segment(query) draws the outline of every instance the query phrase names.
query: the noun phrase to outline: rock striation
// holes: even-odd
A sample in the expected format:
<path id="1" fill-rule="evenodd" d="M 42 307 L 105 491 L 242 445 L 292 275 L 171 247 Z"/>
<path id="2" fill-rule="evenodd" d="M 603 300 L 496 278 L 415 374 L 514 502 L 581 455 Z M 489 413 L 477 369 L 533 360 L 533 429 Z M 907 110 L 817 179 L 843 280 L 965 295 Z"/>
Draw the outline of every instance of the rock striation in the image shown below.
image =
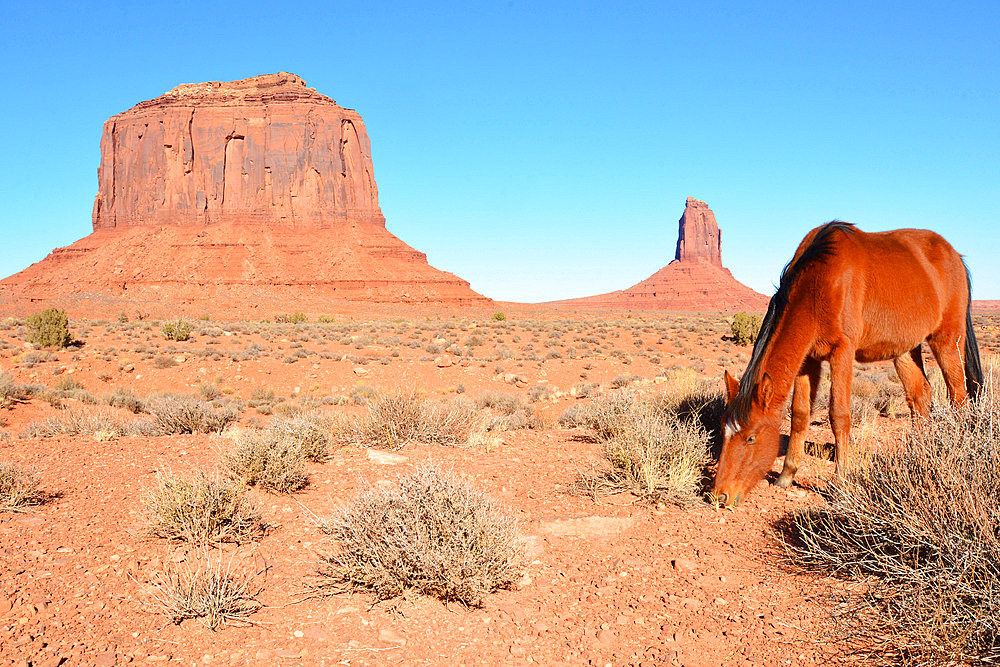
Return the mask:
<path id="1" fill-rule="evenodd" d="M 0 282 L 0 300 L 16 301 L 19 294 L 35 301 L 51 301 L 74 294 L 74 303 L 134 302 L 149 312 L 177 306 L 254 315 L 272 309 L 323 310 L 344 302 L 454 306 L 485 305 L 491 302 L 471 289 L 468 282 L 428 265 L 426 256 L 388 232 L 379 206 L 368 134 L 360 115 L 310 88 L 294 74 L 278 73 L 229 82 L 185 84 L 110 118 L 104 125 L 91 235 Z"/>
<path id="2" fill-rule="evenodd" d="M 93 208 L 93 229 L 139 225 L 178 225 L 255 222 L 320 230 L 347 221 L 385 225 L 379 206 L 368 135 L 360 115 L 307 87 L 302 78 L 284 72 L 235 81 L 183 84 L 157 98 L 141 103 L 105 121 L 101 144 L 101 163 L 98 170 L 99 189 Z"/>
<path id="3" fill-rule="evenodd" d="M 556 302 L 550 305 L 562 307 L 614 310 L 700 311 L 724 312 L 729 311 L 762 311 L 767 308 L 768 298 L 737 281 L 721 263 L 721 235 L 714 214 L 705 202 L 687 197 L 684 214 L 680 217 L 675 259 L 646 279 L 626 289 L 600 295 Z"/>

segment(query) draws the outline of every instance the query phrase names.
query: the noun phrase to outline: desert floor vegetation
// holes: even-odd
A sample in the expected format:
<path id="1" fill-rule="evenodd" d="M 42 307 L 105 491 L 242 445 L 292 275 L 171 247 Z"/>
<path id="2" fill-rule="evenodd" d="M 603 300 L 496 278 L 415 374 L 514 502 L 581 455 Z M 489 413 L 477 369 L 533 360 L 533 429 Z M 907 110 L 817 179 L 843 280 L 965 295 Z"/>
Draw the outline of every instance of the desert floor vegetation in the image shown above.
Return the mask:
<path id="1" fill-rule="evenodd" d="M 990 664 L 1000 659 L 1000 516 L 996 501 L 1000 494 L 1000 389 L 995 367 L 978 399 L 962 410 L 939 405 L 928 419 L 919 419 L 908 433 L 903 447 L 869 452 L 858 469 L 820 489 L 826 504 L 797 510 L 790 515 L 788 545 L 795 565 L 864 583 L 834 601 L 835 617 L 844 640 L 858 654 L 882 664 Z"/>
<path id="2" fill-rule="evenodd" d="M 370 488 L 362 492 L 348 508 L 322 523 L 323 530 L 335 540 L 334 548 L 323 553 L 318 568 L 317 590 L 333 592 L 367 589 L 379 600 L 399 596 L 409 589 L 444 600 L 479 606 L 484 598 L 498 589 L 511 587 L 519 580 L 524 567 L 522 546 L 515 521 L 496 506 L 493 501 L 455 476 L 433 468 L 426 468 L 400 478 L 397 489 L 386 490 Z"/>
<path id="3" fill-rule="evenodd" d="M 0 461 L 0 512 L 9 511 L 17 511 L 27 507 L 40 504 L 45 497 L 39 492 L 40 477 L 35 473 L 25 469 L 16 463 L 7 461 Z"/>
<path id="4" fill-rule="evenodd" d="M 370 662 L 596 664 L 810 664 L 853 645 L 839 634 L 818 635 L 828 593 L 881 581 L 870 574 L 817 580 L 828 566 L 776 567 L 774 524 L 797 508 L 837 509 L 839 500 L 825 485 L 831 476 L 829 428 L 817 411 L 797 485 L 785 491 L 764 483 L 734 515 L 698 500 L 720 414 L 722 369 L 741 375 L 751 350 L 732 341 L 731 314 L 550 317 L 504 307 L 503 321 L 490 315 L 363 319 L 347 314 L 302 319 L 230 322 L 184 314 L 192 324 L 189 340 L 166 340 L 158 319 L 129 310 L 124 319 L 72 320 L 73 345 L 41 349 L 29 340 L 25 319 L 0 319 L 0 459 L 18 462 L 30 489 L 56 489 L 0 517 L 0 655 L 32 664 L 167 661 L 237 664 L 341 660 Z M 890 364 L 857 364 L 852 408 L 861 447 L 888 458 L 913 434 L 901 389 Z M 416 546 L 379 575 L 379 559 L 403 528 L 429 522 Z M 508 541 L 467 530 L 481 500 L 494 509 L 493 523 L 511 527 Z M 975 315 L 985 358 L 995 344 L 1000 316 Z M 511 546 L 510 557 L 481 558 L 486 543 Z M 403 486 L 431 469 L 439 476 L 437 485 Z M 938 403 L 944 386 L 931 363 L 927 369 Z M 986 511 L 959 498 L 961 512 Z"/>
<path id="5" fill-rule="evenodd" d="M 156 536 L 202 546 L 222 542 L 240 543 L 258 539 L 262 536 L 265 526 L 260 513 L 241 485 L 220 476 L 198 471 L 191 475 L 177 475 L 161 471 L 157 473 L 157 486 L 148 492 L 143 500 L 149 529 Z"/>

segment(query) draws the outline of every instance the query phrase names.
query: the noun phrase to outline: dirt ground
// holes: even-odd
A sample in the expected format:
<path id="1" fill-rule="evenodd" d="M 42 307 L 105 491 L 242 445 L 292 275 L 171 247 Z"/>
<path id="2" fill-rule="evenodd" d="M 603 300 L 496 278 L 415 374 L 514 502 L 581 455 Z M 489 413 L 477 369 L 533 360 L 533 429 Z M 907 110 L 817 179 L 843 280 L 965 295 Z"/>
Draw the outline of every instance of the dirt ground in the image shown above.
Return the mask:
<path id="1" fill-rule="evenodd" d="M 8 320 L 0 331 L 0 370 L 17 382 L 77 388 L 76 398 L 34 398 L 0 409 L 0 458 L 38 472 L 49 502 L 25 511 L 0 513 L 0 664 L 34 665 L 180 662 L 184 664 L 299 664 L 790 665 L 818 663 L 838 653 L 829 640 L 823 597 L 837 584 L 796 573 L 786 565 L 778 524 L 793 508 L 821 501 L 812 489 L 831 473 L 832 463 L 810 457 L 787 492 L 765 482 L 733 513 L 700 502 L 691 507 L 653 506 L 628 492 L 596 500 L 567 493 L 577 474 L 600 454 L 585 430 L 560 428 L 558 418 L 567 408 L 623 388 L 655 393 L 670 383 L 720 378 L 723 368 L 740 373 L 750 352 L 728 340 L 728 319 L 721 315 L 667 315 L 612 319 L 408 319 L 295 324 L 197 321 L 190 341 L 165 341 L 158 322 L 73 321 L 77 344 L 55 353 L 26 346 L 20 322 Z M 485 391 L 515 392 L 533 406 L 546 428 L 503 432 L 489 447 L 412 445 L 392 454 L 355 446 L 338 449 L 327 463 L 309 464 L 310 484 L 297 494 L 285 495 L 249 490 L 269 527 L 265 537 L 252 545 L 220 547 L 223 563 L 255 573 L 262 607 L 244 626 L 227 624 L 212 632 L 196 619 L 173 624 L 155 607 L 150 582 L 157 572 L 199 561 L 198 551 L 148 534 L 142 497 L 155 487 L 157 471 L 215 470 L 232 442 L 223 435 L 102 438 L 89 435 L 26 437 L 25 427 L 81 403 L 82 391 L 99 400 L 118 386 L 142 396 L 166 390 L 250 400 L 274 391 L 274 400 L 243 410 L 240 426 L 263 425 L 273 416 L 307 408 L 358 413 L 354 398 L 368 390 L 419 389 L 430 395 L 475 397 Z M 496 592 L 477 609 L 414 595 L 376 604 L 368 594 L 310 595 L 309 583 L 327 538 L 316 525 L 370 484 L 383 485 L 427 463 L 453 471 L 498 502 L 520 522 L 528 567 L 516 589 Z M 885 414 L 866 423 L 882 442 L 897 440 L 908 422 L 898 383 L 891 381 L 891 365 L 858 367 L 859 380 L 888 393 Z M 996 352 L 999 315 L 976 317 L 983 353 Z M 832 440 L 819 410 L 809 439 L 821 444 Z"/>

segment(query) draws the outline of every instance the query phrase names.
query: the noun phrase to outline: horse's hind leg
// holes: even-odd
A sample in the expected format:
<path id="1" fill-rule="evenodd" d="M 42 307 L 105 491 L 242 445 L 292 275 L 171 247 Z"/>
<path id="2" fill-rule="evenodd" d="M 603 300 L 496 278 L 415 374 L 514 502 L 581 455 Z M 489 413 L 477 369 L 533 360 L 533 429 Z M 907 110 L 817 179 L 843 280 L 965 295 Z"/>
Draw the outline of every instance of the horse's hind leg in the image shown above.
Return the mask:
<path id="1" fill-rule="evenodd" d="M 807 358 L 795 380 L 792 403 L 791 433 L 784 461 L 782 472 L 776 483 L 780 488 L 786 488 L 790 485 L 797 470 L 804 451 L 804 443 L 811 416 L 811 410 L 814 403 L 821 373 L 821 362 L 811 358 Z"/>
<path id="2" fill-rule="evenodd" d="M 954 331 L 937 331 L 928 338 L 928 342 L 941 370 L 948 392 L 951 403 L 956 406 L 964 405 L 968 399 L 965 378 L 965 371 L 963 355 L 965 329 L 963 322 L 961 327 Z"/>
<path id="3" fill-rule="evenodd" d="M 904 388 L 907 402 L 911 412 L 911 417 L 924 416 L 929 413 L 932 393 L 924 371 L 922 354 L 920 344 L 918 346 L 906 353 L 894 359 L 894 366 Z"/>

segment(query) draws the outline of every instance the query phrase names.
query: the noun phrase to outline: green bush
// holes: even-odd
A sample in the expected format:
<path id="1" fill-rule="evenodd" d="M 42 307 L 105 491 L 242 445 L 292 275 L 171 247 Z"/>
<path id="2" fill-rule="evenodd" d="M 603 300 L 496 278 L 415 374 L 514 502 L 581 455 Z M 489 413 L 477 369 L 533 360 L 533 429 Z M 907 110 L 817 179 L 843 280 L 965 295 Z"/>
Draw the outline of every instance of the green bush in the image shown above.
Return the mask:
<path id="1" fill-rule="evenodd" d="M 754 343 L 761 325 L 761 320 L 760 316 L 747 314 L 743 311 L 734 315 L 731 327 L 734 342 L 740 346 L 746 346 Z"/>
<path id="2" fill-rule="evenodd" d="M 496 321 L 505 321 L 506 319 L 506 315 L 502 312 L 497 311 L 493 315 L 493 319 Z"/>
<path id="3" fill-rule="evenodd" d="M 288 323 L 295 324 L 307 322 L 306 316 L 301 312 L 295 312 L 291 314 L 285 314 L 276 316 L 274 320 L 278 323 Z"/>
<path id="4" fill-rule="evenodd" d="M 161 330 L 163 337 L 167 340 L 181 341 L 186 341 L 190 339 L 193 326 L 191 323 L 179 319 L 175 321 L 161 324 Z"/>
<path id="5" fill-rule="evenodd" d="M 53 308 L 48 308 L 40 312 L 28 316 L 25 323 L 28 330 L 28 342 L 47 347 L 64 348 L 72 341 L 68 326 L 68 319 L 65 311 Z"/>

